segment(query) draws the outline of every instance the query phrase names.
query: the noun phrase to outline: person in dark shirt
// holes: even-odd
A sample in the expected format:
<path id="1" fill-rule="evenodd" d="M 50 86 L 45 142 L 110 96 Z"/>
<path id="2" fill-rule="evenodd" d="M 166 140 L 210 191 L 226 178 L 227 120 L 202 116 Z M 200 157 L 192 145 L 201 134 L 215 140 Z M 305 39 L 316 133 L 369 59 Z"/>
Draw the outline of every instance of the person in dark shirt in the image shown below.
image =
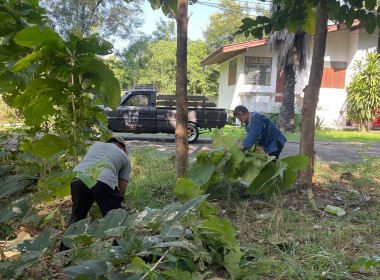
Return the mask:
<path id="1" fill-rule="evenodd" d="M 278 128 L 269 118 L 262 114 L 255 112 L 250 113 L 245 106 L 239 105 L 234 109 L 233 114 L 235 118 L 239 119 L 240 122 L 245 123 L 245 127 L 247 134 L 246 138 L 240 147 L 242 151 L 249 148 L 256 143 L 259 138 L 259 146 L 263 147 L 264 150 L 268 155 L 275 156 L 277 160 L 287 140 Z"/>

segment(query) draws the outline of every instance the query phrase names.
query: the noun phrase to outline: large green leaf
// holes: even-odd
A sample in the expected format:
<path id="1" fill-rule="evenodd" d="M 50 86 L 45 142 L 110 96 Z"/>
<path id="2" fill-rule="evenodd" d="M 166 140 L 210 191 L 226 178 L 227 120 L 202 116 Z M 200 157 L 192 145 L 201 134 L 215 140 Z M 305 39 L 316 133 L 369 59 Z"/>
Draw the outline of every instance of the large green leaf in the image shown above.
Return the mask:
<path id="1" fill-rule="evenodd" d="M 11 155 L 11 153 L 9 152 L 0 151 L 0 157 L 5 157 Z"/>
<path id="2" fill-rule="evenodd" d="M 91 36 L 79 39 L 77 42 L 76 51 L 77 54 L 91 53 L 99 55 L 108 55 L 112 53 L 113 49 L 113 45 L 109 42 L 105 40 L 100 38 L 96 35 L 91 35 Z"/>
<path id="3" fill-rule="evenodd" d="M 180 241 L 175 241 L 163 242 L 155 245 L 151 248 L 168 248 L 172 247 L 183 248 L 189 251 L 191 254 L 196 255 L 204 251 L 203 247 L 191 241 L 184 239 L 186 240 Z"/>
<path id="4" fill-rule="evenodd" d="M 270 187 L 271 183 L 275 182 L 274 181 L 274 175 L 278 172 L 278 168 L 275 163 L 271 162 L 265 167 L 264 167 L 257 177 L 254 179 L 248 187 L 246 191 L 247 194 L 258 195 L 263 194 L 267 193 L 266 192 Z"/>
<path id="5" fill-rule="evenodd" d="M 169 240 L 166 238 L 180 238 L 184 236 L 186 232 L 186 230 L 182 224 L 180 224 L 182 223 L 178 221 L 167 227 L 162 226 L 160 230 L 160 237 L 161 237 L 166 240 Z"/>
<path id="6" fill-rule="evenodd" d="M 329 205 L 327 205 L 325 209 L 326 212 L 339 216 L 339 217 L 345 215 L 346 213 L 342 208 Z"/>
<path id="7" fill-rule="evenodd" d="M 198 156 L 197 154 L 197 158 L 196 162 L 189 170 L 186 177 L 201 186 L 205 186 L 208 182 L 214 173 L 215 169 L 215 166 L 213 162 L 206 156 Z"/>
<path id="8" fill-rule="evenodd" d="M 11 70 L 13 72 L 23 71 L 24 70 L 39 59 L 41 55 L 41 53 L 39 52 L 34 52 L 24 57 L 15 64 L 13 66 Z"/>
<path id="9" fill-rule="evenodd" d="M 170 225 L 182 217 L 187 214 L 187 212 L 191 209 L 196 209 L 199 207 L 199 203 L 205 200 L 208 195 L 202 195 L 189 201 L 181 205 L 170 205 L 164 208 L 161 213 L 160 220 L 165 221 L 165 225 Z"/>
<path id="10" fill-rule="evenodd" d="M 346 20 L 347 14 L 349 10 L 349 9 L 348 5 L 342 5 L 339 9 L 337 13 L 337 21 L 338 19 L 339 23 L 343 23 Z"/>
<path id="11" fill-rule="evenodd" d="M 43 164 L 43 159 L 33 154 L 27 153 L 20 153 L 19 156 L 20 159 L 34 163 L 41 164 Z M 21 149 L 25 151 L 31 152 L 31 146 L 29 142 L 23 142 L 21 145 Z"/>
<path id="12" fill-rule="evenodd" d="M 14 166 L 12 165 L 0 165 L 0 177 L 7 175 L 8 173 L 14 169 Z"/>
<path id="13" fill-rule="evenodd" d="M 213 133 L 213 141 L 212 145 L 216 148 L 220 148 L 225 147 L 227 150 L 231 155 L 229 168 L 228 172 L 230 175 L 234 174 L 235 170 L 235 169 L 239 167 L 241 162 L 244 160 L 244 156 L 237 143 L 233 136 L 229 134 L 225 135 L 221 134 L 220 130 L 216 129 L 215 129 Z"/>
<path id="14" fill-rule="evenodd" d="M 66 236 L 69 236 L 80 235 L 92 230 L 94 228 L 91 226 L 91 218 L 87 218 L 70 225 L 66 230 L 63 235 L 63 237 L 62 241 L 67 247 L 71 248 L 75 245 L 73 244 L 75 243 L 71 242 L 71 236 L 69 239 L 65 239 Z M 91 234 L 91 233 L 92 232 L 88 233 Z"/>
<path id="15" fill-rule="evenodd" d="M 111 271 L 112 267 L 112 264 L 108 262 L 97 260 L 90 260 L 86 261 L 80 265 L 76 266 L 68 267 L 64 269 L 64 272 L 72 277 L 75 277 L 75 279 L 94 279 L 92 280 L 100 279 L 101 276 L 106 274 Z M 87 278 L 84 278 L 85 274 Z"/>
<path id="16" fill-rule="evenodd" d="M 15 35 L 14 40 L 18 45 L 29 47 L 33 47 L 37 45 L 40 45 L 47 41 L 52 40 L 61 41 L 61 39 L 59 35 L 49 27 L 45 27 L 42 31 L 39 27 L 35 26 L 31 27 L 25 28 L 24 29 L 20 31 Z"/>
<path id="17" fill-rule="evenodd" d="M 28 198 L 24 197 L 13 200 L 12 200 L 8 202 L 8 201 L 0 206 L 0 223 L 2 223 L 8 220 L 10 220 L 18 217 L 22 217 L 26 215 L 27 213 L 31 208 L 30 202 Z"/>
<path id="18" fill-rule="evenodd" d="M 224 246 L 229 245 L 233 246 L 238 245 L 235 236 L 236 236 L 236 232 L 232 226 L 228 222 L 221 220 L 218 218 L 214 216 L 209 216 L 198 225 L 197 226 L 201 231 L 202 234 L 208 235 L 212 236 L 212 239 L 219 241 Z"/>
<path id="19" fill-rule="evenodd" d="M 90 166 L 83 172 L 76 172 L 76 177 L 80 179 L 83 183 L 85 183 L 88 188 L 92 188 L 97 182 L 97 180 L 101 173 L 104 168 L 111 168 L 111 166 L 108 166 L 104 164 L 110 159 L 105 158 L 97 162 L 96 162 Z"/>
<path id="20" fill-rule="evenodd" d="M 32 153 L 46 160 L 55 155 L 63 151 L 67 150 L 67 143 L 60 137 L 53 134 L 48 134 L 46 135 L 45 135 L 38 141 L 33 145 L 32 146 Z"/>
<path id="21" fill-rule="evenodd" d="M 365 30 L 366 30 L 368 34 L 372 34 L 377 26 L 376 17 L 373 13 L 367 13 L 364 20 L 365 24 Z"/>
<path id="22" fill-rule="evenodd" d="M 224 249 L 224 257 L 223 264 L 224 266 L 230 274 L 233 280 L 234 279 L 239 279 L 244 278 L 244 276 L 245 272 L 241 269 L 240 265 L 240 261 L 244 254 L 240 249 L 239 246 L 235 246 L 232 248 L 228 248 L 228 247 Z"/>
<path id="23" fill-rule="evenodd" d="M 365 7 L 369 10 L 373 10 L 375 8 L 376 4 L 376 0 L 365 0 Z"/>
<path id="24" fill-rule="evenodd" d="M 310 8 L 307 12 L 308 13 L 308 17 L 305 19 L 305 23 L 301 25 L 302 30 L 303 30 L 308 34 L 310 35 L 314 33 L 315 32 L 316 14 L 315 10 Z"/>
<path id="25" fill-rule="evenodd" d="M 374 268 L 378 265 L 380 265 L 380 257 L 378 256 L 375 256 L 371 257 L 363 257 L 358 260 L 351 266 L 350 270 L 352 270 L 356 268 L 357 266 L 361 266 L 364 265 L 366 270 L 367 270 L 372 267 Z"/>
<path id="26" fill-rule="evenodd" d="M 282 159 L 279 161 L 286 163 L 287 167 L 288 168 L 292 170 L 301 170 L 307 166 L 309 162 L 309 157 L 305 155 L 301 154 L 294 156 L 290 156 Z"/>
<path id="27" fill-rule="evenodd" d="M 75 244 L 79 244 L 89 246 L 95 242 L 95 239 L 93 235 L 83 234 L 79 235 L 69 235 L 65 236 L 65 240 L 66 240 Z"/>
<path id="28" fill-rule="evenodd" d="M 21 252 L 36 252 L 41 255 L 48 252 L 48 249 L 53 248 L 51 247 L 55 246 L 55 242 L 59 236 L 60 232 L 57 230 L 51 228 L 47 228 L 40 234 L 39 234 L 37 238 L 33 240 L 25 240 L 20 244 L 17 245 L 17 249 Z M 24 257 L 29 258 L 27 255 Z"/>
<path id="29" fill-rule="evenodd" d="M 201 187 L 196 183 L 193 181 L 189 179 L 183 178 L 178 178 L 176 182 L 175 189 L 174 187 L 174 192 L 178 198 L 181 202 L 185 202 L 197 197 L 201 195 L 202 193 Z"/>
<path id="30" fill-rule="evenodd" d="M 149 271 L 150 269 L 150 267 L 139 257 L 135 257 L 131 260 L 133 261 L 127 266 L 126 272 L 135 273 L 145 273 Z"/>
<path id="31" fill-rule="evenodd" d="M 297 173 L 295 170 L 287 169 L 283 171 L 283 182 L 282 186 L 281 191 L 286 191 L 290 189 L 295 181 L 297 180 Z"/>
<path id="32" fill-rule="evenodd" d="M 169 227 L 188 213 L 188 211 L 192 209 L 195 210 L 199 207 L 200 202 L 204 201 L 208 195 L 202 195 L 183 204 L 175 204 L 169 205 L 162 209 L 151 209 L 147 207 L 142 211 L 128 217 L 125 224 L 130 227 L 144 227 L 151 228 L 152 225 L 157 225 L 158 228 L 162 224 L 163 227 Z"/>
<path id="33" fill-rule="evenodd" d="M 123 224 L 126 217 L 126 211 L 122 209 L 116 209 L 109 212 L 108 212 L 106 216 L 98 221 L 98 223 L 95 230 L 92 234 L 97 238 L 101 238 L 106 236 L 105 232 L 110 229 L 119 227 Z"/>
<path id="34" fill-rule="evenodd" d="M 67 92 L 67 84 L 54 79 L 47 79 L 39 78 L 32 81 L 27 87 L 26 91 L 15 99 L 15 104 L 22 112 L 25 118 L 25 123 L 34 126 L 38 126 L 48 118 L 48 116 L 52 116 L 57 113 L 55 105 L 60 104 L 68 103 L 68 95 L 64 94 Z"/>
<path id="35" fill-rule="evenodd" d="M 347 28 L 351 28 L 352 25 L 355 19 L 355 9 L 352 7 L 351 7 L 348 12 L 346 18 L 346 22 Z"/>
<path id="36" fill-rule="evenodd" d="M 254 155 L 246 155 L 244 160 L 244 164 L 238 169 L 243 171 L 240 173 L 239 171 L 238 175 L 243 181 L 250 184 L 259 173 L 261 169 L 263 164 L 265 165 L 266 163 L 267 162 L 263 163 L 262 160 L 261 160 Z"/>
<path id="37" fill-rule="evenodd" d="M 119 82 L 110 68 L 106 65 L 104 61 L 95 57 L 79 57 L 77 60 L 79 66 L 77 70 L 80 74 L 87 73 L 93 75 L 91 83 L 95 86 L 92 88 L 92 92 L 96 94 L 103 102 L 103 104 L 111 108 L 115 109 L 119 104 L 121 99 Z"/>
<path id="38" fill-rule="evenodd" d="M 30 180 L 29 182 L 24 174 L 16 174 L 18 175 L 13 175 L 2 177 L 0 179 L 0 199 L 4 197 L 22 189 L 30 184 Z"/>

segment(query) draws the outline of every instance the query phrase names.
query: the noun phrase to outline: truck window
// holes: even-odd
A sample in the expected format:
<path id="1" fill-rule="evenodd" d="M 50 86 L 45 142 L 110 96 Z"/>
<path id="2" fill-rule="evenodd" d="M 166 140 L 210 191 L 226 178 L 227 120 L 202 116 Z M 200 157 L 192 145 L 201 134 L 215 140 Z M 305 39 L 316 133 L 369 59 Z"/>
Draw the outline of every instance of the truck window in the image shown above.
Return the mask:
<path id="1" fill-rule="evenodd" d="M 123 104 L 121 105 L 126 106 L 134 106 L 145 107 L 149 107 L 149 95 L 143 94 L 145 95 L 133 95 Z"/>

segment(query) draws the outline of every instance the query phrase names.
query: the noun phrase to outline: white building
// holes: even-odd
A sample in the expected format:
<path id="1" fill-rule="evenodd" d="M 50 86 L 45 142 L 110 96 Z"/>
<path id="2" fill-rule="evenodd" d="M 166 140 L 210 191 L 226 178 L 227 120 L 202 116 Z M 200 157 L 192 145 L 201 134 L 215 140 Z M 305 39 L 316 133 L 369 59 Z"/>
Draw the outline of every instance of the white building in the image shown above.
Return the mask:
<path id="1" fill-rule="evenodd" d="M 220 64 L 220 77 L 218 107 L 232 110 L 238 105 L 245 105 L 250 111 L 265 112 L 271 112 L 281 106 L 282 95 L 284 84 L 283 73 L 277 73 L 277 53 L 270 52 L 267 45 L 268 39 L 254 40 L 223 46 L 216 50 L 201 62 L 201 65 Z M 353 71 L 352 67 L 356 60 L 363 59 L 368 52 L 376 52 L 378 48 L 378 34 L 377 30 L 373 35 L 368 35 L 361 24 L 357 20 L 350 29 L 346 28 L 345 24 L 328 26 L 323 76 L 317 109 L 317 115 L 322 119 L 325 126 L 341 126 L 346 124 L 346 117 L 347 98 L 346 87 L 350 82 Z M 296 76 L 295 101 L 298 108 L 303 103 L 304 89 L 307 84 L 310 71 L 312 49 L 310 55 L 306 69 Z M 310 48 L 314 45 L 311 41 Z"/>

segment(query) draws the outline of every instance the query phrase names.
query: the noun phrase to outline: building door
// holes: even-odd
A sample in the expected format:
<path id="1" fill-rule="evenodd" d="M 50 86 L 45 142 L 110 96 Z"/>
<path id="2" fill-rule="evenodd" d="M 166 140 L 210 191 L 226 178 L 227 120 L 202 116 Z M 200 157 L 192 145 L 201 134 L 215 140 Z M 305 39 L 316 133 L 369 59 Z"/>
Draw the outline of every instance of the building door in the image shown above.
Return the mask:
<path id="1" fill-rule="evenodd" d="M 280 94 L 282 95 L 284 90 L 284 71 L 281 71 L 277 73 L 276 84 L 276 94 Z M 275 102 L 282 102 L 282 96 L 276 96 L 275 97 Z"/>

